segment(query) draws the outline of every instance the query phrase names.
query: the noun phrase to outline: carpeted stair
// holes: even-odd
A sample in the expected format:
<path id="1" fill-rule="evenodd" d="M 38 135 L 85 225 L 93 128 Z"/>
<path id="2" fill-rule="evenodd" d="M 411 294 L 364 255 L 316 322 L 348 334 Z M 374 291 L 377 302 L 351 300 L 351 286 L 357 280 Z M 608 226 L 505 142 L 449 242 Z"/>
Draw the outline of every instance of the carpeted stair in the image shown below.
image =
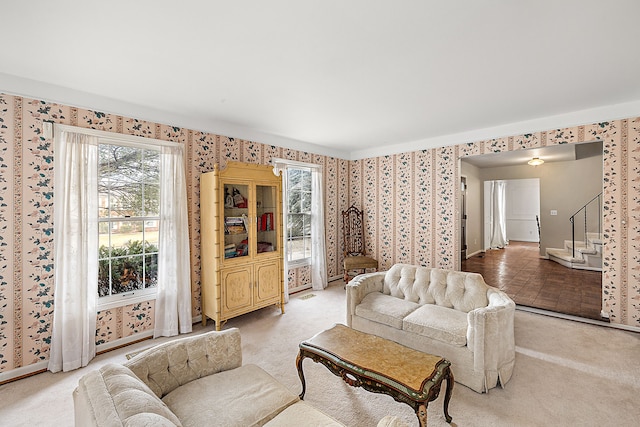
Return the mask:
<path id="1" fill-rule="evenodd" d="M 575 241 L 575 251 L 572 250 L 573 246 L 572 241 L 565 239 L 563 248 L 546 248 L 546 254 L 549 259 L 569 268 L 597 271 L 602 271 L 602 247 L 603 243 L 601 234 L 597 233 L 587 233 L 587 241 Z"/>

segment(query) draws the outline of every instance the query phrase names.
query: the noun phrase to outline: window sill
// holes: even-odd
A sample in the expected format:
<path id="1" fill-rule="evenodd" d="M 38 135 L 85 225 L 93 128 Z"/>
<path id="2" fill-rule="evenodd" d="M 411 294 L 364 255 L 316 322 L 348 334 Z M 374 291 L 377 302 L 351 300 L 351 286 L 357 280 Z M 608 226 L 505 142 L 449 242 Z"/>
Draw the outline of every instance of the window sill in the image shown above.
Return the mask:
<path id="1" fill-rule="evenodd" d="M 287 267 L 290 268 L 297 268 L 309 266 L 311 265 L 311 261 L 310 258 L 306 258 L 301 260 L 291 261 L 287 263 Z"/>
<path id="2" fill-rule="evenodd" d="M 153 292 L 147 292 L 131 295 L 113 296 L 105 298 L 105 302 L 98 302 L 96 311 L 98 312 L 126 306 L 156 299 L 157 293 L 155 289 L 153 289 Z"/>

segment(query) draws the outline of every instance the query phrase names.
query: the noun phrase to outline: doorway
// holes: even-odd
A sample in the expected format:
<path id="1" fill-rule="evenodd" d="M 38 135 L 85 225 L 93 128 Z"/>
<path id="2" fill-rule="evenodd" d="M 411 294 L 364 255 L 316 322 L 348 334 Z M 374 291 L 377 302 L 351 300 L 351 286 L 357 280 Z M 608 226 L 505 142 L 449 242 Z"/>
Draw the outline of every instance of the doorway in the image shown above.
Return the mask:
<path id="1" fill-rule="evenodd" d="M 546 248 L 562 247 L 562 242 L 571 238 L 570 216 L 575 210 L 571 204 L 581 205 L 602 190 L 602 142 L 581 143 L 487 154 L 461 158 L 460 175 L 466 177 L 465 198 L 465 230 L 468 246 L 466 256 L 461 257 L 461 270 L 477 272 L 483 275 L 488 284 L 501 288 L 520 305 L 593 319 L 601 320 L 602 288 L 602 272 L 577 270 L 562 266 L 546 259 Z M 484 192 L 484 182 L 491 180 L 528 179 L 537 177 L 540 181 L 540 215 L 527 213 L 527 225 L 519 237 L 509 237 L 511 243 L 501 250 L 487 250 L 485 225 L 484 194 L 479 197 L 474 196 Z M 522 198 L 515 206 L 523 216 L 528 209 L 522 208 L 532 200 L 524 196 L 524 192 L 516 191 L 514 196 Z M 544 165 L 534 167 L 526 164 L 533 157 L 539 157 L 545 160 Z"/>
<path id="2" fill-rule="evenodd" d="M 484 181 L 484 196 L 483 200 L 484 222 L 484 250 L 492 248 L 502 248 L 510 241 L 535 242 L 539 244 L 539 235 L 537 231 L 537 218 L 540 214 L 540 181 L 537 177 L 529 179 L 517 179 Z M 505 237 L 500 239 L 496 231 L 502 229 Z M 496 200 L 498 196 L 502 198 L 502 206 Z M 499 185 L 503 193 L 499 195 L 497 190 Z"/>

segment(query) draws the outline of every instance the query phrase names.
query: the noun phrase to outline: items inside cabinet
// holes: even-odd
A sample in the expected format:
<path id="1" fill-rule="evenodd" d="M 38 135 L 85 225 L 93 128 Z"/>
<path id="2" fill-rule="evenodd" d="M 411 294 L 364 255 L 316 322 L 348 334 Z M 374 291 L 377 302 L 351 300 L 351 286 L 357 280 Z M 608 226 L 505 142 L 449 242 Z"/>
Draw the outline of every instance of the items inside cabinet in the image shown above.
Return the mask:
<path id="1" fill-rule="evenodd" d="M 224 184 L 224 228 L 225 232 L 224 243 L 224 259 L 247 256 L 249 255 L 249 233 L 248 214 L 249 214 L 247 198 L 248 194 L 248 185 L 240 185 Z"/>
<path id="2" fill-rule="evenodd" d="M 256 244 L 257 253 L 272 252 L 278 250 L 277 243 L 276 223 L 277 219 L 274 214 L 277 210 L 276 204 L 278 199 L 277 196 L 277 187 L 270 185 L 256 185 L 256 214 L 257 236 L 257 246 Z"/>

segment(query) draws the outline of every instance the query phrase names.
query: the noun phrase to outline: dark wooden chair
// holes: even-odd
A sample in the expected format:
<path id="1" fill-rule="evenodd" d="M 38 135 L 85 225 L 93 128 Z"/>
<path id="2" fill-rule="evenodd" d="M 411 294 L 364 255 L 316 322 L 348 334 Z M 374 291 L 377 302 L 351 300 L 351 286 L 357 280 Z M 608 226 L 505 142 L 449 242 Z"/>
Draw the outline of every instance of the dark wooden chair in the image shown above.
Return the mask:
<path id="1" fill-rule="evenodd" d="M 349 272 L 353 270 L 362 270 L 363 274 L 368 269 L 378 269 L 378 261 L 370 257 L 366 256 L 364 233 L 364 213 L 353 205 L 342 213 L 343 223 L 343 248 L 344 260 L 343 264 L 344 272 L 344 280 L 347 284 L 350 279 Z"/>

